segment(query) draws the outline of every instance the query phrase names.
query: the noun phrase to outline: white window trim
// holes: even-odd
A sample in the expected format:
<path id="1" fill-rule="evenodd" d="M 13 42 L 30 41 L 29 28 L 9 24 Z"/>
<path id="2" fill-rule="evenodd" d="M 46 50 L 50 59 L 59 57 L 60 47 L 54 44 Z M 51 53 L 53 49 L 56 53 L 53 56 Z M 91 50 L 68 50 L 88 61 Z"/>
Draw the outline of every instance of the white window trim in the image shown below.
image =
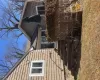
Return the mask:
<path id="1" fill-rule="evenodd" d="M 45 31 L 46 33 L 46 30 L 42 30 L 40 31 Z"/>
<path id="2" fill-rule="evenodd" d="M 55 42 L 49 42 L 54 44 L 54 45 L 53 49 L 54 48 L 56 47 Z M 48 44 L 48 42 L 41 42 L 41 44 Z"/>
<path id="3" fill-rule="evenodd" d="M 34 60 L 36 61 L 31 61 L 30 69 L 30 73 L 29 76 L 44 76 L 44 65 L 45 63 L 44 62 L 46 61 L 42 60 Z M 35 69 L 38 68 L 36 69 L 41 68 L 42 69 L 42 73 L 36 73 L 32 74 L 31 71 L 33 67 L 32 66 L 33 63 L 41 63 L 39 62 L 43 63 L 43 66 L 41 67 L 37 67 L 35 68 L 34 66 Z"/>
<path id="4" fill-rule="evenodd" d="M 38 16 L 38 8 L 37 7 L 40 7 L 45 5 L 39 5 L 37 6 L 36 5 L 36 13 Z M 39 15 L 41 16 L 45 16 L 45 14 L 43 15 Z"/>
<path id="5" fill-rule="evenodd" d="M 43 44 L 54 43 L 54 49 L 56 47 L 55 42 L 41 42 L 41 44 Z M 46 32 L 46 30 L 41 30 L 42 33 L 42 31 Z M 43 37 L 47 37 L 45 36 L 40 36 Z"/>
<path id="6" fill-rule="evenodd" d="M 55 45 L 55 42 L 41 42 L 41 44 L 47 44 L 54 43 Z"/>

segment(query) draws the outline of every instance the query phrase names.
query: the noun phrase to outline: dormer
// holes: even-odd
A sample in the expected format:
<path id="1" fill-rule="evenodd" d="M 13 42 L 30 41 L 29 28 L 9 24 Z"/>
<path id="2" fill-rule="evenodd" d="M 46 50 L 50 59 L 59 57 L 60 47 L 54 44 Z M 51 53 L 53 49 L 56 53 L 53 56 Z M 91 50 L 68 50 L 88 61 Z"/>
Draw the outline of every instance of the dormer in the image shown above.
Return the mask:
<path id="1" fill-rule="evenodd" d="M 32 46 L 33 44 L 34 49 L 38 49 L 49 48 L 54 48 L 54 42 L 48 42 L 46 39 L 46 34 L 45 36 L 46 32 L 45 19 L 45 9 L 43 0 L 27 0 L 25 3 L 24 8 L 23 10 L 21 19 L 19 25 L 19 29 L 24 33 L 31 43 Z"/>

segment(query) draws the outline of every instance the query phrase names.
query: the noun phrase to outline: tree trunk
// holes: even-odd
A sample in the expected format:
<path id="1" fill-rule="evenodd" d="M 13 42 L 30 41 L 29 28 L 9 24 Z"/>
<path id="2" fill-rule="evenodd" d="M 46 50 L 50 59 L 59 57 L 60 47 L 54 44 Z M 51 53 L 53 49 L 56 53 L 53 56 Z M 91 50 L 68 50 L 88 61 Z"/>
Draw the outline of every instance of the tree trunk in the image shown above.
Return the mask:
<path id="1" fill-rule="evenodd" d="M 81 66 L 79 74 L 79 80 L 100 80 L 100 0 L 83 0 L 83 16 L 82 31 L 82 43 L 81 52 L 82 50 L 81 55 Z"/>

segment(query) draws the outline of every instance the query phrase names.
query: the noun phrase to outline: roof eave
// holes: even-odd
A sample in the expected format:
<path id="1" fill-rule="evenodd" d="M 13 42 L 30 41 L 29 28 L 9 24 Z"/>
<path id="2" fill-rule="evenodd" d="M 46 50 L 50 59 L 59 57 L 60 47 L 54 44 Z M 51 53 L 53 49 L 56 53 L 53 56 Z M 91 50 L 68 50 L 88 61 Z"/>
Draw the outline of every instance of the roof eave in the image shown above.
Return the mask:
<path id="1" fill-rule="evenodd" d="M 24 15 L 27 4 L 29 1 L 25 1 L 24 7 L 22 13 L 20 21 L 18 27 L 25 35 L 30 41 L 31 39 L 21 27 L 22 24 L 22 20 Z"/>

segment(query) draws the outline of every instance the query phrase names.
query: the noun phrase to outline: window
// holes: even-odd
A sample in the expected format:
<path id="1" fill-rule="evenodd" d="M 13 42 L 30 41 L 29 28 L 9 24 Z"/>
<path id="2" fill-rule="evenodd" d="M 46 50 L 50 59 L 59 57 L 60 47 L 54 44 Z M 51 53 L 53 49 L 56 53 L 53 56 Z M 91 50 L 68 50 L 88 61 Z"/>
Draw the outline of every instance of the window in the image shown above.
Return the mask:
<path id="1" fill-rule="evenodd" d="M 45 36 L 41 36 L 41 42 L 48 42 Z"/>
<path id="2" fill-rule="evenodd" d="M 42 6 L 36 6 L 36 8 L 37 14 L 44 15 L 45 13 L 45 9 L 44 5 L 40 5 Z"/>
<path id="3" fill-rule="evenodd" d="M 48 42 L 46 38 L 46 30 L 42 30 L 41 33 L 41 49 L 48 48 L 54 48 L 54 42 Z"/>
<path id="4" fill-rule="evenodd" d="M 39 60 L 35 61 L 32 61 L 31 63 L 30 72 L 30 76 L 43 76 L 44 74 L 44 60 Z"/>
<path id="5" fill-rule="evenodd" d="M 45 30 L 42 30 L 41 35 L 42 36 L 46 36 Z"/>
<path id="6" fill-rule="evenodd" d="M 48 43 L 44 42 L 46 43 L 41 43 L 41 47 L 42 49 L 47 48 L 54 48 L 54 43 L 53 42 L 49 43 L 48 41 Z"/>

